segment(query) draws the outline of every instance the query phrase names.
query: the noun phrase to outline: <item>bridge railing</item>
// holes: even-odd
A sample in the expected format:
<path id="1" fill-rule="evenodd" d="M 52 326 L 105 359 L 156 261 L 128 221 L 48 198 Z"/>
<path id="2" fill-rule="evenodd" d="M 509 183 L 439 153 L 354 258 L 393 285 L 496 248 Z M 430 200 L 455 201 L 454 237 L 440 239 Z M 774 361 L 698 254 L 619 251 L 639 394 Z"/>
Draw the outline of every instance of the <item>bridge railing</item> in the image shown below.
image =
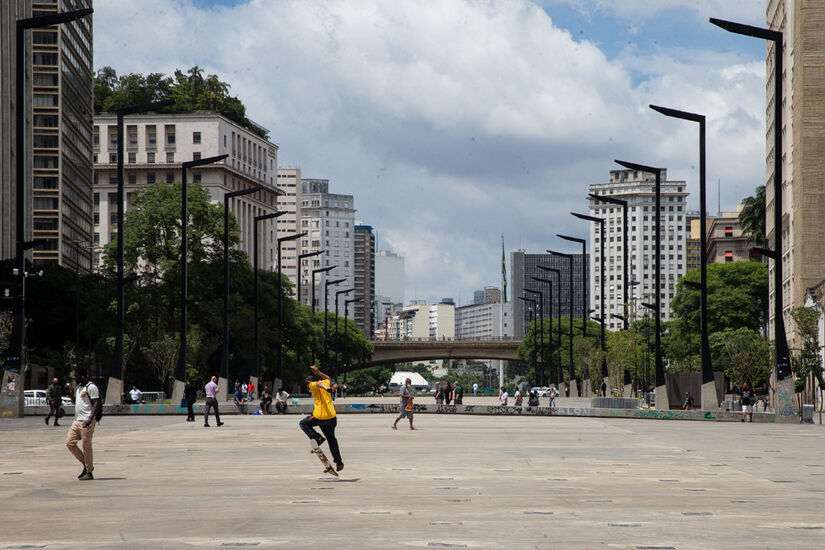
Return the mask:
<path id="1" fill-rule="evenodd" d="M 451 338 L 441 336 L 443 337 L 407 337 L 395 339 L 374 339 L 370 342 L 377 343 L 393 343 L 416 342 L 491 342 L 514 341 L 520 340 L 511 336 L 498 337 L 456 338 Z"/>

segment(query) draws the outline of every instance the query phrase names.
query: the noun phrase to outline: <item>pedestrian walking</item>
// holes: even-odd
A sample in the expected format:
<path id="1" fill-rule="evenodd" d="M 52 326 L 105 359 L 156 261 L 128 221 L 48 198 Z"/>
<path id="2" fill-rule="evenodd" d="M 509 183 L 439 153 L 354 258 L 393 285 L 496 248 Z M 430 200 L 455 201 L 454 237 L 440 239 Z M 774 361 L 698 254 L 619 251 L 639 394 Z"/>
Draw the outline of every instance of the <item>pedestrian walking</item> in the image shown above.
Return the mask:
<path id="1" fill-rule="evenodd" d="M 690 410 L 695 407 L 694 406 L 695 401 L 692 395 L 689 391 L 685 391 L 685 399 L 683 403 L 682 409 L 686 410 Z"/>
<path id="2" fill-rule="evenodd" d="M 399 414 L 392 425 L 392 429 L 397 430 L 397 425 L 400 419 L 405 418 L 409 419 L 409 430 L 415 430 L 413 423 L 413 395 L 410 387 L 411 383 L 411 379 L 407 378 L 404 385 L 400 388 L 400 393 Z"/>
<path id="3" fill-rule="evenodd" d="M 555 407 L 556 405 L 556 398 L 560 395 L 558 390 L 555 386 L 550 389 L 549 393 L 550 403 L 550 407 Z"/>
<path id="4" fill-rule="evenodd" d="M 741 416 L 740 422 L 745 422 L 746 413 L 749 417 L 749 421 L 753 422 L 753 408 L 756 401 L 756 393 L 749 387 L 748 383 L 743 383 L 743 386 L 740 392 Z"/>
<path id="5" fill-rule="evenodd" d="M 101 406 L 100 389 L 92 382 L 87 379 L 86 369 L 82 367 L 76 367 L 74 374 L 74 378 L 76 382 L 76 387 L 74 395 L 75 409 L 75 418 L 68 432 L 66 443 L 67 448 L 78 461 L 83 465 L 83 469 L 77 479 L 82 480 L 92 480 L 94 467 L 92 442 L 97 416 Z M 78 446 L 79 441 L 82 447 L 82 451 Z"/>
<path id="6" fill-rule="evenodd" d="M 604 398 L 606 396 L 607 386 L 605 382 L 603 381 L 600 387 L 601 393 L 601 394 Z"/>
<path id="7" fill-rule="evenodd" d="M 444 392 L 440 382 L 436 382 L 435 387 L 435 399 L 437 405 L 442 405 L 444 402 Z"/>
<path id="8" fill-rule="evenodd" d="M 519 407 L 523 406 L 522 405 L 523 400 L 522 395 L 518 387 L 516 387 L 514 394 L 514 406 Z"/>
<path id="9" fill-rule="evenodd" d="M 224 424 L 220 421 L 217 395 L 220 389 L 217 383 L 217 377 L 212 376 L 211 381 L 207 383 L 204 389 L 206 397 L 206 401 L 204 409 L 204 426 L 209 428 L 209 417 L 210 409 L 214 408 L 215 419 L 218 427 Z M 239 386 L 236 382 L 236 388 Z"/>
<path id="10" fill-rule="evenodd" d="M 453 388 L 450 382 L 448 380 L 444 389 L 445 404 L 449 405 L 451 402 L 453 398 Z"/>
<path id="11" fill-rule="evenodd" d="M 463 388 L 459 381 L 456 381 L 454 387 L 454 402 L 456 405 L 463 404 Z"/>
<path id="12" fill-rule="evenodd" d="M 499 400 L 500 398 L 500 405 L 503 406 L 507 406 L 508 398 L 509 396 L 505 387 L 503 385 L 500 389 Z"/>
<path id="13" fill-rule="evenodd" d="M 477 396 L 478 388 L 479 387 L 477 383 L 474 383 L 472 387 L 473 387 L 473 394 L 475 398 Z"/>
<path id="14" fill-rule="evenodd" d="M 195 422 L 195 416 L 193 407 L 195 402 L 197 398 L 197 392 L 196 387 L 191 381 L 191 379 L 186 379 L 183 395 L 186 400 L 187 410 L 187 421 L 191 422 Z"/>
<path id="15" fill-rule="evenodd" d="M 45 420 L 45 424 L 48 425 L 51 415 L 54 414 L 54 426 L 59 426 L 58 420 L 62 406 L 62 396 L 63 392 L 61 384 L 59 382 L 58 378 L 54 378 L 52 384 L 46 389 L 46 399 L 50 409 L 48 414 Z"/>
<path id="16" fill-rule="evenodd" d="M 335 428 L 337 424 L 337 417 L 331 397 L 331 392 L 337 391 L 337 386 L 333 384 L 330 388 L 330 377 L 318 370 L 317 366 L 309 366 L 313 374 L 304 379 L 314 399 L 314 407 L 312 415 L 306 417 L 300 421 L 299 426 L 309 439 L 314 439 L 319 446 L 327 440 L 337 471 L 341 471 L 344 467 L 335 433 Z M 323 436 L 314 429 L 315 425 L 321 429 Z"/>

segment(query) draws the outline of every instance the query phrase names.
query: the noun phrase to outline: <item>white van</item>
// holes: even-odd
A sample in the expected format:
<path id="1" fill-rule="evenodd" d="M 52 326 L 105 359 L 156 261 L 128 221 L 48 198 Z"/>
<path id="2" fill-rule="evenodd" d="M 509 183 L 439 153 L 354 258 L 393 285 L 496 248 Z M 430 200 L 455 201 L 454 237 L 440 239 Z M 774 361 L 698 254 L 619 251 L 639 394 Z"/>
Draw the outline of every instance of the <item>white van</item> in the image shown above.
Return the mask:
<path id="1" fill-rule="evenodd" d="M 24 390 L 25 406 L 42 406 L 47 407 L 48 405 L 46 398 L 46 390 Z M 74 405 L 69 397 L 63 396 L 62 399 L 62 407 Z"/>

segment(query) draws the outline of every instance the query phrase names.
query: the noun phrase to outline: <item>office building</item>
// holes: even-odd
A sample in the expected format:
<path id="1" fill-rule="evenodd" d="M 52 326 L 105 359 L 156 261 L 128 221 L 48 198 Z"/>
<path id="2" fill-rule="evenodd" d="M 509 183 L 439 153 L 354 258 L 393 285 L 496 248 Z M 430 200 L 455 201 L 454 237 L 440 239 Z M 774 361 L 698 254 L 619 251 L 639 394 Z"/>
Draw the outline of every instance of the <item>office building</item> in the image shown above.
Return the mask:
<path id="1" fill-rule="evenodd" d="M 387 301 L 394 303 L 403 303 L 405 290 L 404 281 L 405 283 L 404 257 L 390 251 L 385 250 L 376 252 L 375 257 L 375 294 L 387 298 Z"/>
<path id="2" fill-rule="evenodd" d="M 707 219 L 707 233 L 708 263 L 723 263 L 750 259 L 750 250 L 751 244 L 747 240 L 747 236 L 743 235 L 742 229 L 739 219 L 739 215 L 744 205 L 739 204 L 736 212 L 721 212 L 718 217 Z"/>
<path id="3" fill-rule="evenodd" d="M 656 290 L 655 271 L 655 175 L 633 170 L 610 170 L 610 183 L 589 185 L 590 193 L 628 201 L 628 226 L 629 252 L 628 281 L 623 281 L 623 215 L 623 207 L 593 199 L 589 199 L 589 214 L 606 220 L 604 242 L 600 239 L 600 224 L 591 221 L 589 230 L 592 249 L 590 256 L 590 308 L 600 312 L 601 292 L 601 269 L 600 263 L 601 246 L 605 246 L 605 316 L 609 330 L 621 330 L 624 322 L 611 316 L 632 313 L 632 304 L 624 304 L 623 284 L 635 282 L 640 283 L 628 290 L 629 301 L 635 296 L 641 301 L 654 303 Z M 661 170 L 661 284 L 659 288 L 661 303 L 661 320 L 670 320 L 670 302 L 675 293 L 677 279 L 686 273 L 687 258 L 686 243 L 689 227 L 686 217 L 686 199 L 688 195 L 684 181 L 667 181 L 667 170 Z"/>
<path id="4" fill-rule="evenodd" d="M 277 158 L 278 146 L 218 114 L 199 113 L 195 114 L 154 114 L 132 115 L 125 119 L 124 127 L 125 207 L 127 212 L 135 193 L 159 182 L 172 183 L 182 180 L 181 162 L 226 154 L 230 156 L 223 161 L 188 170 L 188 183 L 199 184 L 208 190 L 212 200 L 222 205 L 225 193 L 260 186 L 260 192 L 230 199 L 229 206 L 240 228 L 240 247 L 253 262 L 253 230 L 255 217 L 274 212 L 277 207 L 277 196 L 281 193 L 276 186 Z M 101 248 L 117 237 L 117 128 L 115 115 L 101 114 L 94 117 L 94 224 L 95 264 L 102 261 Z M 275 220 L 259 221 L 259 269 L 273 270 L 275 258 Z"/>
<path id="5" fill-rule="evenodd" d="M 570 286 L 570 262 L 568 258 L 549 254 L 529 254 L 522 250 L 511 252 L 510 268 L 511 278 L 513 327 L 512 336 L 521 339 L 525 334 L 533 315 L 531 311 L 519 297 L 524 297 L 538 300 L 538 295 L 524 292 L 528 289 L 543 292 L 541 309 L 546 318 L 569 315 L 571 292 L 573 301 L 573 317 L 580 320 L 583 301 L 589 292 L 587 285 L 589 280 L 586 276 L 584 286 L 582 280 L 582 270 L 588 270 L 588 263 L 581 253 L 572 253 L 572 290 Z M 550 304 L 551 298 L 547 290 L 548 284 L 533 280 L 534 277 L 553 281 L 553 308 L 551 313 Z M 560 283 L 555 273 L 538 269 L 538 265 L 560 270 Z"/>
<path id="6" fill-rule="evenodd" d="M 485 286 L 483 290 L 478 290 L 474 291 L 474 298 L 473 303 L 474 305 L 494 303 L 501 301 L 501 289 L 494 286 Z"/>
<path id="7" fill-rule="evenodd" d="M 428 304 L 423 301 L 413 301 L 392 317 L 388 324 L 388 340 L 413 340 L 453 339 L 455 335 L 455 305 L 450 303 Z"/>
<path id="8" fill-rule="evenodd" d="M 375 317 L 375 237 L 372 227 L 368 225 L 354 225 L 354 274 L 355 290 L 352 297 L 357 300 L 351 309 L 353 313 L 352 317 L 360 330 L 364 332 L 368 339 L 373 337 L 373 329 Z"/>
<path id="9" fill-rule="evenodd" d="M 688 212 L 686 215 L 686 221 L 688 225 L 686 227 L 687 236 L 685 245 L 686 273 L 694 269 L 699 269 L 701 265 L 701 258 L 700 221 L 698 212 Z"/>
<path id="10" fill-rule="evenodd" d="M 825 182 L 821 176 L 825 171 L 825 142 L 823 136 L 825 125 L 825 87 L 822 82 L 822 61 L 825 56 L 825 35 L 822 31 L 822 23 L 825 19 L 825 3 L 796 0 L 767 0 L 766 27 L 784 34 L 782 100 L 783 111 L 782 192 L 782 251 L 783 255 L 782 284 L 783 310 L 789 348 L 801 348 L 801 342 L 789 310 L 805 305 L 806 290 L 819 284 L 823 277 L 822 267 L 825 263 L 825 242 L 822 238 L 822 229 L 825 225 Z M 774 96 L 774 43 L 767 40 L 766 57 L 766 236 L 769 248 L 774 248 Z M 768 261 L 770 287 L 768 337 L 774 338 L 775 262 Z"/>
<path id="11" fill-rule="evenodd" d="M 334 194 L 329 192 L 329 179 L 301 179 L 301 201 L 300 208 L 301 222 L 300 231 L 307 231 L 308 235 L 302 238 L 300 245 L 302 254 L 317 250 L 325 250 L 324 254 L 318 257 L 323 267 L 336 266 L 334 269 L 319 276 L 315 286 L 321 291 L 316 291 L 315 304 L 316 310 L 324 310 L 324 282 L 328 279 L 346 279 L 342 283 L 330 288 L 329 305 L 333 304 L 334 292 L 354 287 L 354 199 L 352 195 Z M 311 270 L 302 281 L 302 286 L 308 289 L 311 282 Z M 343 316 L 343 309 L 338 312 Z"/>
<path id="12" fill-rule="evenodd" d="M 82 272 L 89 272 L 91 268 L 92 218 L 92 139 L 93 87 L 92 16 L 87 16 L 73 22 L 26 31 L 26 79 L 25 178 L 25 240 L 44 239 L 44 243 L 31 251 L 28 257 L 37 262 L 57 263 Z M 16 161 L 15 140 L 16 20 L 93 7 L 91 0 L 48 0 L 33 2 L 29 0 L 4 0 L 0 5 L 0 140 L 0 257 L 9 258 L 16 256 Z"/>
<path id="13" fill-rule="evenodd" d="M 513 303 L 489 302 L 490 303 L 468 305 L 455 308 L 455 339 L 480 339 L 507 338 L 512 337 L 513 326 L 512 317 L 512 311 Z"/>

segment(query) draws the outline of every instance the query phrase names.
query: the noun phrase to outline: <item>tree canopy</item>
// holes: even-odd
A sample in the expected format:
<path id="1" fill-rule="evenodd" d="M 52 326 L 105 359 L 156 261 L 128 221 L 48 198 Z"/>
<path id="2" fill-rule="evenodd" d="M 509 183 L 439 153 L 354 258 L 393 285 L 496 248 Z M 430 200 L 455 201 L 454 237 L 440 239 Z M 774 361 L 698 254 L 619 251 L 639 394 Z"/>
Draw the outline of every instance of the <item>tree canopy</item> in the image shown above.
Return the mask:
<path id="1" fill-rule="evenodd" d="M 146 76 L 139 74 L 130 74 L 119 77 L 112 67 L 107 66 L 97 71 L 94 84 L 94 107 L 96 115 L 102 112 L 114 112 L 121 108 L 174 98 L 176 103 L 161 109 L 162 113 L 190 113 L 205 111 L 218 113 L 267 140 L 268 134 L 265 130 L 251 122 L 246 116 L 246 108 L 239 98 L 229 95 L 230 85 L 220 80 L 217 75 L 204 75 L 204 70 L 197 66 L 192 67 L 185 73 L 178 68 L 172 77 L 159 73 L 151 73 Z"/>

